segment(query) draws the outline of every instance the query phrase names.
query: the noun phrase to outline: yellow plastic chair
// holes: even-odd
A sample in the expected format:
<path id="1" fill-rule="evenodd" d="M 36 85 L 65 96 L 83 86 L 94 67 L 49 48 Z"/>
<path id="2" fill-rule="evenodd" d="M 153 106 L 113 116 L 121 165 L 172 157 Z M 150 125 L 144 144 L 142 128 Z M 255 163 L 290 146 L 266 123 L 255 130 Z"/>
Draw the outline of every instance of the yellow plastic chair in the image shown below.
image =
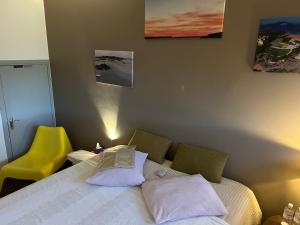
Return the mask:
<path id="1" fill-rule="evenodd" d="M 70 143 L 67 135 L 63 127 L 53 127 L 39 126 L 36 133 L 34 140 L 31 147 L 27 153 L 19 158 L 7 164 L 1 168 L 0 173 L 0 193 L 5 179 L 9 177 L 12 178 L 28 180 L 33 180 L 37 181 L 46 177 L 52 174 L 60 168 L 65 162 L 67 158 L 67 154 L 72 151 L 72 147 Z"/>

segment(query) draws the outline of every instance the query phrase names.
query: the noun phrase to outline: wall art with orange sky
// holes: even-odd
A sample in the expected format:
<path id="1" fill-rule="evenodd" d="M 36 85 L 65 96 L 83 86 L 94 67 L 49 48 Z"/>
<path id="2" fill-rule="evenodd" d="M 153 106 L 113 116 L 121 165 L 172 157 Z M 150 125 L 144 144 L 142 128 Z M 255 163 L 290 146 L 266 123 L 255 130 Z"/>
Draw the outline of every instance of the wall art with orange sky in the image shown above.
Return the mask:
<path id="1" fill-rule="evenodd" d="M 145 0 L 145 38 L 160 38 L 193 37 L 218 38 L 222 38 L 225 6 L 225 0 Z"/>

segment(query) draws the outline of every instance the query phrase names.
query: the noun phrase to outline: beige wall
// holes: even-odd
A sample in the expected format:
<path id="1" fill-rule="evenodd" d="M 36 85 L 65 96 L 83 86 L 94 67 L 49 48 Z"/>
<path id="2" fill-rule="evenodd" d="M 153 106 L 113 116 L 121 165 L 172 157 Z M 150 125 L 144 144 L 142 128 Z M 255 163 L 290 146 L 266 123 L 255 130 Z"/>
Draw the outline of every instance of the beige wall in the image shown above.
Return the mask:
<path id="1" fill-rule="evenodd" d="M 49 58 L 46 32 L 45 19 L 43 0 L 0 0 L 0 60 L 44 60 Z"/>
<path id="2" fill-rule="evenodd" d="M 251 187 L 257 196 L 266 216 L 275 213 L 281 213 L 283 207 L 289 200 L 300 206 L 300 78 L 298 74 L 274 74 L 254 73 L 251 68 L 254 56 L 259 17 L 299 15 L 300 0 L 227 0 L 225 20 L 225 30 L 223 39 L 169 39 L 147 40 L 143 39 L 144 19 L 144 1 L 140 0 L 117 1 L 97 0 L 84 1 L 50 0 L 45 2 L 46 18 L 55 98 L 56 112 L 58 123 L 66 127 L 75 148 L 92 147 L 99 139 L 108 146 L 107 131 L 118 134 L 120 138 L 118 142 L 127 139 L 135 127 L 168 136 L 174 140 L 213 148 L 229 153 L 230 159 L 225 171 L 226 176 L 240 181 Z M 135 50 L 135 89 L 130 89 L 95 83 L 95 76 L 93 68 L 93 59 L 94 49 Z"/>

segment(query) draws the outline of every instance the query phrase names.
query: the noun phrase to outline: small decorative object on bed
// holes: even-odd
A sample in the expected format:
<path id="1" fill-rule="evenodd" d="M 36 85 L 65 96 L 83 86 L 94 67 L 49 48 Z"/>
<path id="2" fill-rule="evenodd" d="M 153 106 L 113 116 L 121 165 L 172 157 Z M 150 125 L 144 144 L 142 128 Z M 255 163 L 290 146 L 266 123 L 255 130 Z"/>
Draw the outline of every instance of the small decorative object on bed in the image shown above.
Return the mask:
<path id="1" fill-rule="evenodd" d="M 271 18 L 261 19 L 260 23 L 258 39 L 254 67 L 254 71 L 265 72 L 291 72 L 300 73 L 300 17 L 282 17 L 280 18 Z"/>
<path id="2" fill-rule="evenodd" d="M 225 0 L 203 0 L 199 1 L 191 0 L 145 0 L 145 38 L 163 38 L 186 37 L 222 38 L 225 6 Z"/>
<path id="3" fill-rule="evenodd" d="M 102 146 L 101 146 L 99 142 L 97 142 L 95 148 L 93 150 L 94 153 L 98 154 L 104 150 Z"/>
<path id="4" fill-rule="evenodd" d="M 201 175 L 193 175 L 191 176 L 183 176 L 147 181 L 142 185 L 142 192 L 149 210 L 158 224 L 166 222 L 198 216 L 223 216 L 229 213 L 209 182 L 204 179 Z"/>
<path id="5" fill-rule="evenodd" d="M 99 50 L 95 50 L 95 60 L 96 78 L 96 82 L 111 84 L 121 86 L 129 87 L 133 88 L 133 57 L 134 53 L 131 51 L 121 51 Z"/>

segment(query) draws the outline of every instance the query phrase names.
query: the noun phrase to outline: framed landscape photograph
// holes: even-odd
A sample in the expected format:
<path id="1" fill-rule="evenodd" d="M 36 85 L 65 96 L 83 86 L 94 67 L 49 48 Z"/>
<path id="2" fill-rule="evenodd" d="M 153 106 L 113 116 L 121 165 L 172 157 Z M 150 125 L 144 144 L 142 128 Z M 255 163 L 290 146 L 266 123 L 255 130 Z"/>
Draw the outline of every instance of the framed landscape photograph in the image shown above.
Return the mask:
<path id="1" fill-rule="evenodd" d="M 278 18 L 268 18 L 260 20 L 260 24 L 257 44 L 254 67 L 253 66 L 254 71 L 265 72 L 278 72 L 287 73 L 289 72 L 300 73 L 300 17 L 282 17 Z"/>
<path id="2" fill-rule="evenodd" d="M 215 38 L 222 38 L 225 6 L 225 0 L 145 0 L 145 38 L 175 38 L 192 37 Z"/>
<path id="3" fill-rule="evenodd" d="M 121 86 L 129 87 L 133 88 L 133 59 L 134 53 L 131 51 L 122 51 L 100 50 L 95 50 L 95 62 L 96 78 L 96 82 L 103 83 L 111 84 Z"/>

